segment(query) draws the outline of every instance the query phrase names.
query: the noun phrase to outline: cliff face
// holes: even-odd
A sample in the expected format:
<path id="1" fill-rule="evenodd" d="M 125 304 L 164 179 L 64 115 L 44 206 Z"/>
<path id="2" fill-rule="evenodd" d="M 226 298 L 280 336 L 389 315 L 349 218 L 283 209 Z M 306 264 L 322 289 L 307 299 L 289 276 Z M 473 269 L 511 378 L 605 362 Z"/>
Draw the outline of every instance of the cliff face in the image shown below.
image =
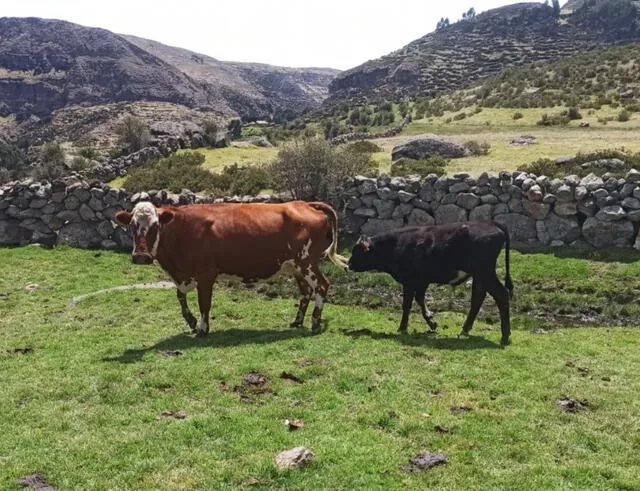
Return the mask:
<path id="1" fill-rule="evenodd" d="M 556 19 L 552 8 L 541 3 L 520 3 L 488 11 L 468 20 L 459 22 L 437 30 L 392 53 L 339 74 L 329 87 L 330 95 L 328 103 L 347 99 L 358 103 L 430 96 L 466 87 L 478 80 L 498 73 L 509 67 L 519 66 L 539 61 L 549 62 L 600 46 L 636 41 L 640 38 L 636 25 L 637 11 L 631 11 L 631 16 L 618 19 L 616 9 L 606 9 L 607 0 L 599 0 L 588 12 L 579 8 L 580 4 L 575 4 L 576 9 Z"/>
<path id="2" fill-rule="evenodd" d="M 261 65 L 222 62 L 199 54 L 131 36 L 121 36 L 102 29 L 89 28 L 63 21 L 32 18 L 0 18 L 0 117 L 15 113 L 19 121 L 32 115 L 46 119 L 56 110 L 69 106 L 106 104 L 120 102 L 153 101 L 167 102 L 226 115 L 257 119 L 268 119 L 281 113 L 297 113 L 317 105 L 326 97 L 328 84 L 337 72 L 329 69 L 291 69 Z"/>

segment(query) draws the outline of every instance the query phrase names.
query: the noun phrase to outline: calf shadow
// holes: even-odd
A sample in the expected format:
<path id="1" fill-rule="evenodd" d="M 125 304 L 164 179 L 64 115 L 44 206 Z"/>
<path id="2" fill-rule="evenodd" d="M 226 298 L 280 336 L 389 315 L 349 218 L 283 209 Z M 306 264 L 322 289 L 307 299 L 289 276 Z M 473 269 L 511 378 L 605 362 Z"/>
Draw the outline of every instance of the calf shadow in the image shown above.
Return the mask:
<path id="1" fill-rule="evenodd" d="M 148 347 L 129 349 L 117 356 L 104 357 L 101 361 L 124 363 L 135 363 L 140 361 L 147 352 L 168 352 L 183 351 L 200 348 L 214 348 L 231 347 L 252 344 L 266 344 L 296 338 L 309 337 L 313 334 L 307 329 L 288 328 L 276 331 L 272 330 L 232 329 L 211 332 L 205 337 L 197 337 L 192 334 L 185 332 L 180 333 L 160 341 L 153 345 Z"/>
<path id="2" fill-rule="evenodd" d="M 462 338 L 443 338 L 428 332 L 422 332 L 413 334 L 396 332 L 392 333 L 375 332 L 368 329 L 359 329 L 353 330 L 341 329 L 342 333 L 353 338 L 367 337 L 377 340 L 391 340 L 407 346 L 427 346 L 435 349 L 454 350 L 498 349 L 504 348 L 499 344 L 479 336 L 472 335 Z"/>

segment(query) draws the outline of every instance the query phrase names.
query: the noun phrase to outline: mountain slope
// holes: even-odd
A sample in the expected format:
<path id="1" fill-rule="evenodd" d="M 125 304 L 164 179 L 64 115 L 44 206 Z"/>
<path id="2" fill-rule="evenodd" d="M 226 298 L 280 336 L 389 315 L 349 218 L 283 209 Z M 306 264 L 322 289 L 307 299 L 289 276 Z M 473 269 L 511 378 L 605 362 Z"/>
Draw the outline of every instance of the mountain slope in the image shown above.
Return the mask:
<path id="1" fill-rule="evenodd" d="M 321 68 L 286 68 L 254 63 L 224 62 L 211 57 L 180 48 L 168 46 L 158 42 L 128 35 L 122 36 L 129 41 L 175 67 L 195 80 L 215 88 L 231 109 L 249 119 L 256 119 L 269 115 L 278 117 L 287 113 L 295 114 L 318 105 L 327 97 L 329 84 L 339 71 Z"/>
<path id="2" fill-rule="evenodd" d="M 152 101 L 166 102 L 231 116 L 241 116 L 248 119 L 268 119 L 289 114 L 297 114 L 320 103 L 327 96 L 327 86 L 338 71 L 327 69 L 291 69 L 264 65 L 222 62 L 210 57 L 132 36 L 122 36 L 103 29 L 90 28 L 63 21 L 34 18 L 0 18 L 0 117 L 15 113 L 20 121 L 33 115 L 47 120 L 55 110 L 71 106 L 106 104 L 121 102 Z"/>
<path id="3" fill-rule="evenodd" d="M 496 74 L 509 67 L 522 65 L 538 61 L 552 61 L 600 46 L 636 40 L 640 38 L 637 29 L 637 12 L 629 12 L 620 7 L 633 7 L 633 3 L 627 0 L 598 0 L 587 9 L 578 8 L 573 12 L 556 21 L 552 7 L 539 3 L 520 3 L 488 11 L 468 21 L 462 21 L 435 31 L 390 54 L 341 73 L 330 85 L 330 103 L 346 99 L 358 102 L 389 100 L 430 96 L 465 87 L 482 78 Z M 606 7 L 614 5 L 609 11 Z"/>

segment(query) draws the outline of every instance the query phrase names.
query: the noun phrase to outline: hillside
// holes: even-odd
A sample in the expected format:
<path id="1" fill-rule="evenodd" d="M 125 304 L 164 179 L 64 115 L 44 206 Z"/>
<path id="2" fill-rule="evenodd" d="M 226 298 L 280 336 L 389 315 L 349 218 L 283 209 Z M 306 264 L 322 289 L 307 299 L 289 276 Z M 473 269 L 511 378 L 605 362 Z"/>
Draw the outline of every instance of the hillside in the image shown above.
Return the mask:
<path id="1" fill-rule="evenodd" d="M 337 72 L 327 69 L 290 69 L 260 65 L 221 62 L 206 56 L 134 37 L 118 35 L 103 29 L 89 28 L 63 21 L 34 18 L 0 18 L 0 117 L 15 114 L 19 122 L 33 116 L 47 120 L 54 111 L 72 106 L 107 104 L 120 102 L 155 101 L 170 103 L 229 116 L 240 116 L 251 119 L 266 119 L 289 113 L 295 114 L 318 104 L 325 97 L 328 83 Z"/>
<path id="2" fill-rule="evenodd" d="M 638 13 L 634 3 L 629 0 L 598 0 L 589 3 L 573 2 L 575 10 L 565 11 L 560 19 L 556 19 L 552 7 L 539 3 L 520 3 L 487 11 L 472 18 L 443 27 L 390 54 L 341 73 L 330 85 L 330 103 L 347 99 L 358 103 L 421 97 L 432 97 L 445 92 L 463 88 L 476 81 L 499 73 L 507 68 L 537 62 L 548 62 L 607 45 L 629 42 L 640 39 L 637 27 Z"/>

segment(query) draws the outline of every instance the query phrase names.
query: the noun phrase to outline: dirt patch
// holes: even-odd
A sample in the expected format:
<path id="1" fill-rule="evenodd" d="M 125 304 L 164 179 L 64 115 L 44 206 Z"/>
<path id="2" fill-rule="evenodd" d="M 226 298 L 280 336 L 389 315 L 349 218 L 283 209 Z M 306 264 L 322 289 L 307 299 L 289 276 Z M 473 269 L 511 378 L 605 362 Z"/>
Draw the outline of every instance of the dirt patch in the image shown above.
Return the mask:
<path id="1" fill-rule="evenodd" d="M 280 375 L 280 378 L 286 380 L 293 382 L 297 384 L 303 384 L 304 380 L 291 373 L 283 371 Z"/>
<path id="2" fill-rule="evenodd" d="M 330 364 L 327 360 L 317 359 L 307 359 L 300 362 L 299 365 L 302 368 L 304 368 L 315 365 L 318 366 L 327 366 Z"/>
<path id="3" fill-rule="evenodd" d="M 440 425 L 436 425 L 434 428 L 434 431 L 439 434 L 447 434 L 451 432 L 451 430 L 447 428 Z"/>
<path id="4" fill-rule="evenodd" d="M 250 372 L 243 377 L 242 385 L 236 386 L 234 387 L 233 391 L 239 394 L 241 402 L 252 404 L 257 402 L 259 397 L 265 395 L 276 394 L 270 386 L 268 378 L 263 374 L 253 371 L 255 372 Z"/>
<path id="5" fill-rule="evenodd" d="M 5 350 L 5 353 L 10 354 L 8 355 L 25 356 L 31 354 L 34 352 L 34 348 L 30 347 L 19 347 L 21 348 L 16 348 Z"/>
<path id="6" fill-rule="evenodd" d="M 454 415 L 464 414 L 468 413 L 472 411 L 472 408 L 465 406 L 461 406 L 457 407 L 451 408 L 451 414 Z"/>
<path id="7" fill-rule="evenodd" d="M 559 407 L 566 412 L 572 413 L 576 413 L 590 408 L 591 404 L 587 400 L 579 401 L 575 399 L 567 397 L 565 397 L 557 401 Z"/>
<path id="8" fill-rule="evenodd" d="M 449 463 L 449 458 L 443 454 L 420 453 L 411 459 L 408 464 L 403 467 L 404 472 L 414 473 L 421 472 L 440 465 L 445 465 Z"/>
<path id="9" fill-rule="evenodd" d="M 18 483 L 21 487 L 26 488 L 37 489 L 43 491 L 56 491 L 55 487 L 49 483 L 47 481 L 43 475 L 39 473 L 34 473 L 34 474 L 24 477 L 18 480 Z"/>
<path id="10" fill-rule="evenodd" d="M 159 281 L 161 282 L 145 283 L 119 286 L 88 293 L 74 297 L 68 305 L 68 307 L 72 308 L 85 299 L 95 296 L 117 292 L 142 289 L 164 289 L 175 288 L 175 284 L 173 282 Z"/>
<path id="11" fill-rule="evenodd" d="M 184 410 L 174 411 L 166 410 L 161 413 L 161 415 L 157 417 L 158 420 L 163 419 L 173 419 L 182 420 L 186 419 L 188 415 L 187 414 Z"/>
<path id="12" fill-rule="evenodd" d="M 159 351 L 159 352 L 162 356 L 169 357 L 178 357 L 183 355 L 184 353 L 180 350 L 167 350 L 165 351 Z"/>
<path id="13" fill-rule="evenodd" d="M 292 420 L 286 419 L 284 422 L 285 427 L 290 431 L 294 431 L 300 429 L 304 427 L 304 422 L 301 420 Z"/>

